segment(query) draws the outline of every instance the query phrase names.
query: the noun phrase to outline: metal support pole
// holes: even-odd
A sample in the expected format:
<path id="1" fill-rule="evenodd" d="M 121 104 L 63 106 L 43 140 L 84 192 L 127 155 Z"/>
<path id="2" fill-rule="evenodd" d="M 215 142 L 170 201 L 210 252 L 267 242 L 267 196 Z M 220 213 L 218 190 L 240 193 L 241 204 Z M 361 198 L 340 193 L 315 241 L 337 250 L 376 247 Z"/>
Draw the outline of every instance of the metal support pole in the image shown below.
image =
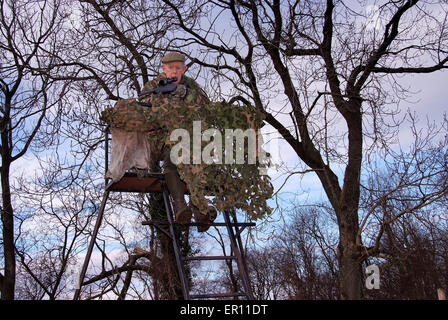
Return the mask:
<path id="1" fill-rule="evenodd" d="M 105 151 L 105 186 L 107 186 L 109 181 L 109 180 L 106 176 L 108 170 L 109 158 L 109 138 L 110 128 L 111 127 L 107 126 L 105 132 L 105 147 L 104 145 Z"/>
<path id="2" fill-rule="evenodd" d="M 176 232 L 174 225 L 174 220 L 171 205 L 169 200 L 169 196 L 167 188 L 165 181 L 163 183 L 163 197 L 166 210 L 167 216 L 169 223 L 170 232 L 172 236 L 173 247 L 180 280 L 185 301 L 186 300 L 190 300 L 189 290 L 185 270 L 184 266 L 182 262 L 182 258 L 180 254 L 180 250 Z"/>
<path id="3" fill-rule="evenodd" d="M 248 269 L 246 262 L 246 256 L 244 253 L 242 241 L 241 236 L 240 236 L 245 227 L 238 227 L 238 223 L 236 214 L 234 211 L 232 214 L 233 221 L 236 232 L 236 239 L 238 242 L 239 247 L 241 251 L 242 258 L 242 262 L 244 267 L 244 271 L 248 278 L 249 292 L 253 298 L 253 294 L 252 289 L 250 285 L 250 281 L 248 275 L 249 274 Z"/>
<path id="4" fill-rule="evenodd" d="M 101 224 L 106 203 L 109 195 L 109 191 L 105 191 L 101 204 L 97 218 L 93 233 L 91 238 L 86 256 L 83 265 L 80 275 L 79 282 L 79 288 L 76 289 L 75 292 L 73 300 L 78 300 L 80 295 L 80 290 L 84 280 L 87 269 L 93 249 L 99 229 Z"/>
<path id="5" fill-rule="evenodd" d="M 224 219 L 227 225 L 227 230 L 229 235 L 230 241 L 231 246 L 237 259 L 238 266 L 241 273 L 241 278 L 244 289 L 248 300 L 254 300 L 254 299 L 250 285 L 249 278 L 247 273 L 245 267 L 241 251 L 240 250 L 233 230 L 231 224 L 229 214 L 226 210 L 223 213 Z"/>

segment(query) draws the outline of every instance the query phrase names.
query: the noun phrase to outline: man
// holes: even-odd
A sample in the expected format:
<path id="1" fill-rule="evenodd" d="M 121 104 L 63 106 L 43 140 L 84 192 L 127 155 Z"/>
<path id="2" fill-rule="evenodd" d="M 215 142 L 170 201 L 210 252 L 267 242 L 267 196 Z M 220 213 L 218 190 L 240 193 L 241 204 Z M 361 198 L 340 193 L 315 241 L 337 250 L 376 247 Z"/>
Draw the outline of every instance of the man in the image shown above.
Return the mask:
<path id="1" fill-rule="evenodd" d="M 185 64 L 185 56 L 177 52 L 170 52 L 163 57 L 161 67 L 163 71 L 156 79 L 145 84 L 143 91 L 150 90 L 158 86 L 160 80 L 166 78 L 171 78 L 176 77 L 177 79 L 174 83 L 178 85 L 178 89 L 173 93 L 177 98 L 182 99 L 194 104 L 199 105 L 205 104 L 210 102 L 206 94 L 194 80 L 186 76 L 187 67 Z M 161 150 L 159 160 L 163 160 L 163 165 L 167 186 L 172 197 L 176 221 L 181 224 L 185 224 L 190 222 L 193 215 L 196 222 L 206 224 L 211 223 L 216 217 L 217 213 L 215 209 L 210 207 L 206 213 L 201 213 L 198 208 L 191 203 L 187 206 L 184 196 L 184 187 L 178 173 L 176 165 L 171 162 L 170 155 L 170 150 L 164 145 Z M 198 226 L 198 232 L 204 232 L 209 229 L 209 225 Z"/>

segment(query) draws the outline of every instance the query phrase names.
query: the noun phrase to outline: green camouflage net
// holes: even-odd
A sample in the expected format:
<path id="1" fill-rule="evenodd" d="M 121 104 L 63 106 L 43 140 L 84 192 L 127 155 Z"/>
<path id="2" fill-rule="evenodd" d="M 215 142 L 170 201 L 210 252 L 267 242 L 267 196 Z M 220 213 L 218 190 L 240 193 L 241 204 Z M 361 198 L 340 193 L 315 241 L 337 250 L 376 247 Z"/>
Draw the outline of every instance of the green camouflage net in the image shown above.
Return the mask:
<path id="1" fill-rule="evenodd" d="M 120 99 L 113 108 L 107 108 L 101 113 L 100 120 L 101 120 L 107 123 L 112 127 L 128 131 L 136 131 L 147 132 L 156 129 L 157 124 L 150 120 L 150 116 L 151 110 L 147 107 L 141 105 L 134 99 Z"/>
<path id="2" fill-rule="evenodd" d="M 266 202 L 272 195 L 273 189 L 268 176 L 260 174 L 259 168 L 266 168 L 268 159 L 256 159 L 255 163 L 249 164 L 249 145 L 247 140 L 243 145 L 244 150 L 239 150 L 244 158 L 243 164 L 226 164 L 225 154 L 231 150 L 225 150 L 225 129 L 240 129 L 244 131 L 250 128 L 259 128 L 262 124 L 262 116 L 254 109 L 247 107 L 241 107 L 224 103 L 210 103 L 200 106 L 190 105 L 180 100 L 171 99 L 160 97 L 153 97 L 152 102 L 154 107 L 153 119 L 170 133 L 177 128 L 185 129 L 189 133 L 190 141 L 190 158 L 187 164 L 181 163 L 177 165 L 180 176 L 187 184 L 190 191 L 190 200 L 202 211 L 206 211 L 207 205 L 211 204 L 215 206 L 218 211 L 229 210 L 233 208 L 239 208 L 255 219 L 271 212 Z M 220 163 L 205 164 L 202 160 L 200 164 L 194 164 L 194 154 L 193 143 L 195 142 L 193 130 L 193 121 L 200 121 L 200 128 L 202 132 L 212 128 L 218 129 L 219 134 L 216 141 L 221 137 L 221 147 L 217 151 L 222 154 Z M 201 142 L 202 155 L 210 150 L 208 154 L 218 157 L 213 147 L 220 143 L 213 144 L 209 138 Z M 170 147 L 175 147 L 179 140 L 172 141 L 168 134 L 164 142 Z M 234 158 L 239 146 L 234 142 L 231 146 Z"/>
<path id="3" fill-rule="evenodd" d="M 251 129 L 258 134 L 258 130 L 263 124 L 263 115 L 252 107 L 242 107 L 221 102 L 196 105 L 188 97 L 181 99 L 172 96 L 160 95 L 152 95 L 145 100 L 152 103 L 152 108 L 135 108 L 143 122 L 150 122 L 147 129 L 162 128 L 157 135 L 147 134 L 152 147 L 160 149 L 160 144 L 164 142 L 170 149 L 174 148 L 182 158 L 183 162 L 177 164 L 178 171 L 181 178 L 188 186 L 192 203 L 198 207 L 201 212 L 206 212 L 209 205 L 213 205 L 218 211 L 230 210 L 235 208 L 243 210 L 253 219 L 260 218 L 271 213 L 272 209 L 267 204 L 267 200 L 271 198 L 273 193 L 273 188 L 268 175 L 260 173 L 270 165 L 261 147 L 256 147 L 256 156 L 249 159 L 250 152 L 248 138 L 244 139 L 242 144 L 237 144 L 234 138 L 229 148 L 225 141 L 226 133 L 225 129 L 239 129 L 243 131 Z M 210 129 L 216 129 L 217 135 L 212 139 L 194 139 L 193 121 L 200 121 L 200 134 Z M 188 144 L 190 152 L 179 151 L 179 144 L 186 141 L 178 137 L 171 141 L 170 135 L 176 129 L 183 129 L 189 136 Z M 112 126 L 121 125 L 123 118 L 114 116 L 114 110 L 105 110 L 101 118 Z M 200 157 L 198 162 L 193 145 L 196 141 L 196 148 L 200 147 L 199 155 L 209 154 L 209 159 L 216 159 L 210 164 L 204 163 Z M 237 152 L 243 157 L 242 164 L 228 163 L 225 158 L 231 150 L 235 161 Z M 129 104 L 138 104 L 134 101 L 128 100 Z M 130 118 L 135 119 L 135 115 Z"/>

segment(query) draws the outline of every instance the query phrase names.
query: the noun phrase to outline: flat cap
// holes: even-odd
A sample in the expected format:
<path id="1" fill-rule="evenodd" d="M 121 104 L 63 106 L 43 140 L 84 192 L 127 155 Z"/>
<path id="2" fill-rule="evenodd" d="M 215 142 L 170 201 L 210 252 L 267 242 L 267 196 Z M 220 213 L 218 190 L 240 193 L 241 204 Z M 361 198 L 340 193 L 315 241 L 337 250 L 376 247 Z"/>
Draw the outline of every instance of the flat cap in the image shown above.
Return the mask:
<path id="1" fill-rule="evenodd" d="M 177 52 L 168 52 L 162 59 L 162 63 L 166 63 L 178 61 L 183 62 L 185 62 L 186 59 L 184 54 Z"/>

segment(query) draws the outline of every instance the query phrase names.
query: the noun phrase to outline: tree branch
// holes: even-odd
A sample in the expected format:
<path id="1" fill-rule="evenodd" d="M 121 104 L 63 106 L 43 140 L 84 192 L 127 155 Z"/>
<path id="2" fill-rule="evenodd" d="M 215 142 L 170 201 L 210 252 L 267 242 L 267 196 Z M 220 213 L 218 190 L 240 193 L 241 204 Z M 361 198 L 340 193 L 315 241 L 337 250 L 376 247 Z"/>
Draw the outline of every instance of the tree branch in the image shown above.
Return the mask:
<path id="1" fill-rule="evenodd" d="M 440 70 L 444 69 L 448 69 L 448 64 L 447 66 L 448 58 L 447 56 L 446 58 L 441 61 L 437 64 L 433 66 L 425 67 L 400 67 L 396 68 L 382 67 L 375 67 L 371 69 L 372 72 L 377 73 L 388 73 L 392 74 L 401 73 L 431 73 Z"/>
<path id="2" fill-rule="evenodd" d="M 82 2 L 86 2 L 91 4 L 99 14 L 103 17 L 106 22 L 111 28 L 114 33 L 118 38 L 119 41 L 129 50 L 133 57 L 136 61 L 142 73 L 142 78 L 143 84 L 149 82 L 148 70 L 146 66 L 145 62 L 142 56 L 137 49 L 127 37 L 121 31 L 110 16 L 107 9 L 105 12 L 96 1 L 92 0 L 82 0 Z M 137 81 L 137 83 L 133 82 L 137 92 L 140 92 L 141 87 Z"/>
<path id="3" fill-rule="evenodd" d="M 384 37 L 383 41 L 376 50 L 372 53 L 364 67 L 362 68 L 363 72 L 359 78 L 353 86 L 354 92 L 359 93 L 362 87 L 368 78 L 372 71 L 375 66 L 381 57 L 386 53 L 387 49 L 392 42 L 398 35 L 398 27 L 403 14 L 418 2 L 418 0 L 408 0 L 403 6 L 399 8 L 385 28 Z"/>

